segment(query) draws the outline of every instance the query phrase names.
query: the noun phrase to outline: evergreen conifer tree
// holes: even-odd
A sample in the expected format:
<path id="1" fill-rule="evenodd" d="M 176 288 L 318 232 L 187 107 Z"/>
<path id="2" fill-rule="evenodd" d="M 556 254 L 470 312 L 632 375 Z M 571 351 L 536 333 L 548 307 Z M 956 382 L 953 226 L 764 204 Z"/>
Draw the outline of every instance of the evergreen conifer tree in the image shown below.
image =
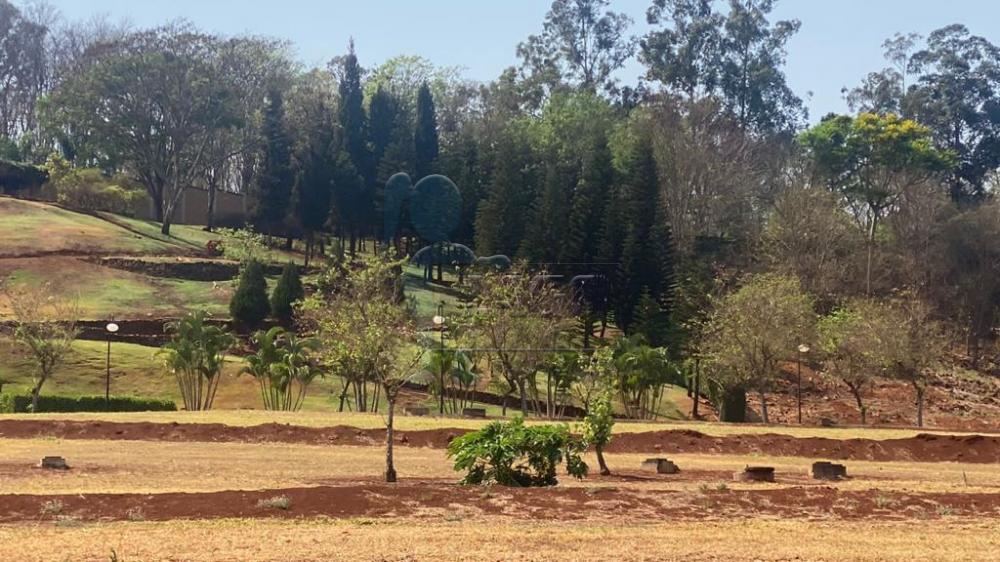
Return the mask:
<path id="1" fill-rule="evenodd" d="M 606 205 L 614 180 L 614 171 L 611 154 L 606 137 L 602 134 L 596 140 L 593 147 L 584 157 L 580 177 L 572 196 L 565 239 L 560 260 L 564 262 L 577 263 L 591 263 L 600 259 L 600 240 Z"/>
<path id="2" fill-rule="evenodd" d="M 439 153 L 439 138 L 435 104 L 429 87 L 425 81 L 419 89 L 417 96 L 414 139 L 415 170 L 417 178 L 422 178 L 433 173 Z"/>
<path id="3" fill-rule="evenodd" d="M 364 226 L 371 226 L 374 216 L 373 186 L 374 182 L 374 168 L 371 154 L 369 150 L 369 126 L 363 103 L 364 99 L 361 81 L 362 72 L 355 51 L 353 38 L 349 45 L 349 51 L 343 62 L 343 73 L 339 87 L 339 98 L 340 102 L 339 121 L 342 137 L 342 146 L 352 165 L 354 172 L 361 180 L 360 186 L 352 179 L 342 185 L 345 192 L 340 194 L 338 201 L 341 205 L 339 211 L 351 238 L 351 253 L 355 254 L 358 237 L 364 235 Z"/>
<path id="4" fill-rule="evenodd" d="M 674 278 L 670 235 L 662 207 L 656 164 L 651 141 L 647 135 L 640 135 L 631 149 L 628 160 L 628 179 L 625 192 L 628 223 L 622 247 L 619 273 L 617 277 L 615 317 L 617 323 L 625 332 L 630 332 L 633 315 L 645 290 L 665 309 L 669 306 Z"/>
<path id="5" fill-rule="evenodd" d="M 271 295 L 270 304 L 272 316 L 287 326 L 291 324 L 294 313 L 294 303 L 301 300 L 304 296 L 304 292 L 298 268 L 294 263 L 288 262 L 285 266 L 281 275 Z"/>
<path id="6" fill-rule="evenodd" d="M 475 240 L 477 254 L 484 256 L 495 254 L 513 255 L 518 248 L 524 235 L 528 216 L 526 212 L 534 198 L 536 179 L 535 165 L 530 145 L 517 131 L 506 131 L 500 138 L 494 154 L 493 171 L 486 198 L 482 201 L 477 210 Z"/>
<path id="7" fill-rule="evenodd" d="M 307 267 L 311 257 L 315 239 L 315 233 L 321 231 L 330 217 L 336 164 L 333 125 L 322 103 L 320 109 L 321 118 L 309 136 L 300 161 L 300 169 L 296 179 L 296 196 L 297 216 L 306 236 L 306 247 L 305 263 Z"/>
<path id="8" fill-rule="evenodd" d="M 263 162 L 253 189 L 253 205 L 251 222 L 258 230 L 271 234 L 277 234 L 281 230 L 289 213 L 295 177 L 291 160 L 291 141 L 285 127 L 283 98 L 280 90 L 272 90 L 269 94 L 268 102 L 264 115 L 263 133 L 265 146 Z"/>
<path id="9" fill-rule="evenodd" d="M 243 270 L 239 279 L 238 286 L 230 302 L 229 308 L 231 316 L 235 322 L 247 328 L 256 328 L 267 317 L 270 310 L 266 281 L 262 265 L 257 261 L 251 261 Z"/>

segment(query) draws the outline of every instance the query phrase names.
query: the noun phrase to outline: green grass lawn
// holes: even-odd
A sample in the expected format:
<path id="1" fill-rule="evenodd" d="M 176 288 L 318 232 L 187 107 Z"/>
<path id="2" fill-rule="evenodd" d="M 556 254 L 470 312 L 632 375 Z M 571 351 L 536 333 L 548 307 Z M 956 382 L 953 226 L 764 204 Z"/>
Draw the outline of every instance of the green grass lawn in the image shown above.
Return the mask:
<path id="1" fill-rule="evenodd" d="M 0 257 L 13 257 L 57 252 L 102 253 L 174 254 L 186 251 L 174 243 L 137 234 L 98 217 L 66 210 L 55 206 L 5 197 L 0 197 L 0 215 L 3 219 L 0 223 Z"/>

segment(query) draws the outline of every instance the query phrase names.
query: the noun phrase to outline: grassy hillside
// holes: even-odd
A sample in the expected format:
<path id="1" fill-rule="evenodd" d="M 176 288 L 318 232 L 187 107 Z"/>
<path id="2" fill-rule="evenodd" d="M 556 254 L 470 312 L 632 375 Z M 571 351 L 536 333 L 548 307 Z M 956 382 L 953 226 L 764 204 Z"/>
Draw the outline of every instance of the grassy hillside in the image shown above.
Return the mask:
<path id="1" fill-rule="evenodd" d="M 190 253 L 195 246 L 203 248 L 205 235 L 199 227 L 180 225 L 172 228 L 172 237 L 159 236 L 159 228 L 153 223 L 119 217 L 115 220 L 108 220 L 106 215 L 97 216 L 70 211 L 53 205 L 4 197 L 0 197 L 0 257 L 34 256 L 53 253 L 72 254 L 173 254 Z M 140 231 L 134 233 L 129 227 Z"/>

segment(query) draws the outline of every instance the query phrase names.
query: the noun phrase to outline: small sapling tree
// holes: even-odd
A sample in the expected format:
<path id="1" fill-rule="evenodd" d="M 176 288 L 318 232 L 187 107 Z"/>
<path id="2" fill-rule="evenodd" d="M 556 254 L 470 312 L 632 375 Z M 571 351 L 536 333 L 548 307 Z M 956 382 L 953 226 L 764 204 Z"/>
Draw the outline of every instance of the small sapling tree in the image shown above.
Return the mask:
<path id="1" fill-rule="evenodd" d="M 53 375 L 56 369 L 72 349 L 72 344 L 79 332 L 76 326 L 79 310 L 75 302 L 65 300 L 56 295 L 49 284 L 12 286 L 5 283 L 2 288 L 13 314 L 13 340 L 27 350 L 34 367 L 31 394 L 31 412 L 37 412 L 39 398 L 42 387 Z"/>
<path id="2" fill-rule="evenodd" d="M 601 475 L 611 475 L 610 470 L 607 465 L 603 454 L 604 448 L 611 442 L 614 423 L 613 410 L 610 395 L 606 392 L 602 392 L 591 404 L 583 423 L 583 438 L 586 443 L 594 446 Z"/>

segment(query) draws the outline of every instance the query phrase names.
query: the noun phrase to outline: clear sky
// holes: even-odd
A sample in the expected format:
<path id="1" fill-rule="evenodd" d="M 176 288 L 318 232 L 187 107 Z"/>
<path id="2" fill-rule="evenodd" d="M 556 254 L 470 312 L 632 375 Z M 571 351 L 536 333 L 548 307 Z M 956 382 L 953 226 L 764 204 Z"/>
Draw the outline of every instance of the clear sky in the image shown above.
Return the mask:
<path id="1" fill-rule="evenodd" d="M 484 82 L 496 77 L 502 69 L 516 62 L 515 47 L 524 37 L 539 31 L 550 0 L 78 0 L 48 0 L 69 19 L 82 19 L 98 12 L 129 20 L 135 25 L 145 27 L 184 17 L 206 30 L 228 35 L 248 33 L 291 39 L 302 62 L 319 65 L 345 50 L 349 36 L 354 36 L 362 65 L 373 66 L 396 54 L 419 54 L 439 65 L 465 67 L 467 77 Z M 773 15 L 775 19 L 799 18 L 802 29 L 789 43 L 787 74 L 791 86 L 807 103 L 813 121 L 829 111 L 846 111 L 840 89 L 857 85 L 866 73 L 882 68 L 881 43 L 897 31 L 926 33 L 950 23 L 964 23 L 972 31 L 1000 45 L 1000 0 L 781 0 Z M 636 21 L 634 32 L 640 35 L 646 28 L 644 13 L 651 0 L 613 0 L 614 9 L 630 14 Z M 621 76 L 629 80 L 641 73 L 643 68 L 634 60 Z"/>

